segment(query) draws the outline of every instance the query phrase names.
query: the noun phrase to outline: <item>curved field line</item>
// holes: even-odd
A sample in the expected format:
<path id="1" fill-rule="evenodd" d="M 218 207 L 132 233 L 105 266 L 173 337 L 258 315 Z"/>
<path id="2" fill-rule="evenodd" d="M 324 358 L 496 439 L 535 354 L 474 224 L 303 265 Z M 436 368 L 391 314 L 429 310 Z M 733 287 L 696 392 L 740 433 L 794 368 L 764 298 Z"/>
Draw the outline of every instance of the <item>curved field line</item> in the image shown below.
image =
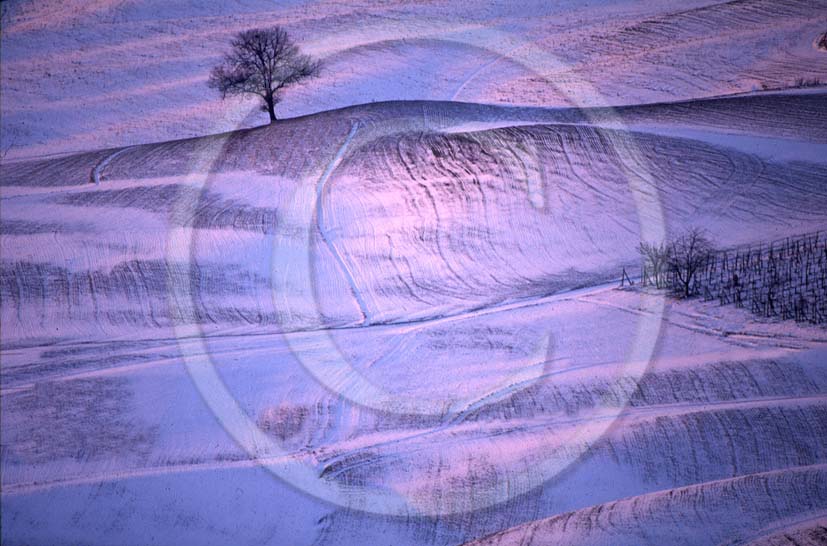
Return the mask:
<path id="1" fill-rule="evenodd" d="M 158 466 L 124 470 L 60 480 L 3 485 L 2 496 L 10 496 L 30 493 L 45 490 L 129 479 L 190 472 L 239 468 L 251 468 L 285 460 L 282 456 L 230 461 L 206 461 L 198 463 Z M 771 397 L 745 400 L 667 404 L 636 408 L 627 412 L 627 417 L 648 417 L 686 413 L 691 413 L 695 410 L 730 408 L 770 405 L 781 405 L 792 402 L 815 404 L 823 402 L 826 397 L 819 395 L 800 397 Z M 321 464 L 322 468 L 360 452 L 367 450 L 402 444 L 415 439 L 440 433 L 448 429 L 452 422 L 406 436 L 374 443 L 338 453 Z M 562 420 L 551 420 L 556 424 L 570 425 L 606 419 L 602 416 L 591 416 Z M 549 420 L 523 428 L 523 430 L 537 429 L 541 430 L 549 428 Z M 361 461 L 337 470 L 336 474 L 371 461 Z M 302 452 L 289 454 L 286 458 L 301 457 Z M 827 466 L 822 464 L 806 465 L 806 468 Z"/>
<path id="2" fill-rule="evenodd" d="M 499 54 L 496 58 L 480 66 L 469 75 L 459 86 L 451 97 L 450 101 L 456 101 L 458 96 L 463 90 L 465 86 L 477 77 L 481 73 L 492 66 L 496 64 L 516 51 L 524 47 L 527 44 L 522 44 L 507 52 Z"/>
<path id="3" fill-rule="evenodd" d="M 363 325 L 370 325 L 371 321 L 368 308 L 357 286 L 350 269 L 333 242 L 333 237 L 325 227 L 324 220 L 323 197 L 327 183 L 331 175 L 342 159 L 349 145 L 359 128 L 359 121 L 353 123 L 349 133 L 333 159 L 329 164 L 317 183 L 316 190 L 316 200 L 317 222 L 320 234 L 336 260 L 348 283 L 364 318 Z"/>
<path id="4" fill-rule="evenodd" d="M 257 459 L 242 459 L 234 461 L 209 462 L 159 466 L 132 469 L 128 469 L 95 475 L 81 476 L 64 480 L 55 480 L 43 482 L 33 482 L 17 484 L 3 484 L 2 497 L 28 494 L 58 488 L 88 485 L 132 479 L 190 472 L 223 470 L 238 468 L 250 468 L 275 464 L 285 460 L 285 457 L 262 457 Z"/>
<path id="5" fill-rule="evenodd" d="M 453 314 L 401 322 L 377 323 L 366 326 L 396 333 L 401 341 L 403 335 L 417 330 L 464 320 L 470 320 L 492 314 L 512 312 L 574 299 L 578 296 L 593 294 L 612 289 L 620 281 L 617 279 L 610 282 L 571 290 L 562 291 L 552 295 L 493 305 Z M 37 381 L 61 381 L 125 373 L 170 365 L 177 362 L 176 358 L 164 357 L 144 362 L 84 370 L 60 375 L 41 377 Z M 265 339 L 269 336 L 275 339 L 282 339 L 286 336 L 298 335 L 329 330 L 351 330 L 355 327 L 341 327 L 311 330 L 301 330 L 285 332 L 248 333 L 207 336 L 211 339 L 229 339 L 251 337 L 258 339 Z M 28 389 L 35 385 L 35 381 L 26 381 L 0 388 L 0 396 Z M 160 343 L 154 348 L 160 348 L 175 344 L 176 340 L 172 338 L 149 339 L 142 338 L 135 341 L 151 341 Z M 247 350 L 247 354 L 264 351 L 273 352 L 271 346 Z M 82 346 L 95 345 L 104 345 L 110 342 L 92 341 L 78 344 Z M 0 356 L 9 352 L 0 351 Z M 14 366 L 7 369 L 13 372 Z"/>
<path id="6" fill-rule="evenodd" d="M 663 416 L 675 416 L 698 413 L 704 413 L 711 410 L 729 410 L 742 408 L 783 407 L 796 404 L 817 405 L 827 402 L 827 395 L 814 395 L 812 396 L 786 396 L 717 401 L 679 402 L 671 404 L 660 404 L 624 409 L 623 418 L 630 420 L 649 420 Z M 356 454 L 404 444 L 424 437 L 437 435 L 461 424 L 462 419 L 456 419 L 432 428 L 417 431 L 411 434 L 356 447 L 339 452 L 322 461 L 321 466 L 325 468 L 352 457 Z M 521 425 L 515 424 L 513 429 L 524 433 L 547 431 L 551 426 L 574 426 L 615 419 L 609 415 L 589 415 L 587 416 L 559 419 L 555 417 Z M 374 458 L 355 462 L 336 470 L 335 475 L 376 461 Z M 445 443 L 455 442 L 462 443 L 467 439 L 457 434 L 456 437 L 439 441 Z M 489 437 L 504 434 L 498 424 L 493 434 L 485 433 L 480 437 Z M 412 453 L 421 451 L 429 447 L 411 446 L 407 452 Z M 473 412 L 465 412 L 463 418 Z"/>
<path id="7" fill-rule="evenodd" d="M 807 529 L 810 524 L 819 523 L 823 521 L 827 527 L 827 511 L 823 510 L 811 516 L 801 518 L 790 521 L 784 521 L 783 523 L 766 528 L 764 528 L 752 535 L 742 536 L 738 538 L 736 542 L 728 543 L 724 546 L 733 546 L 740 544 L 748 546 L 765 538 L 770 538 L 782 532 L 793 532 L 799 529 Z M 789 544 L 797 544 L 794 541 Z"/>
<path id="8" fill-rule="evenodd" d="M 534 540 L 536 532 L 544 533 L 548 531 L 540 526 L 564 521 L 563 530 L 568 524 L 577 524 L 576 518 L 581 517 L 587 524 L 591 522 L 603 532 L 608 532 L 596 519 L 604 509 L 611 512 L 608 522 L 612 529 L 620 530 L 616 543 L 629 543 L 622 540 L 622 533 L 632 529 L 623 529 L 624 525 L 637 525 L 645 510 L 653 511 L 660 508 L 664 511 L 670 510 L 669 502 L 676 507 L 694 511 L 694 516 L 700 524 L 703 520 L 698 506 L 675 503 L 686 495 L 698 494 L 702 502 L 706 501 L 704 494 L 708 492 L 713 493 L 714 489 L 735 491 L 738 485 L 761 480 L 789 475 L 827 472 L 827 464 L 818 463 L 810 465 L 794 466 L 705 481 L 674 488 L 657 490 L 634 496 L 609 501 L 528 521 L 493 533 L 484 537 L 466 542 L 462 546 L 480 546 L 488 544 L 504 544 L 503 537 L 513 534 L 518 534 L 524 539 L 518 542 L 522 545 L 546 544 L 542 541 L 543 535 L 537 536 L 538 540 Z M 813 520 L 824 515 L 823 509 L 817 508 L 818 512 L 813 515 Z M 739 538 L 727 544 L 746 544 Z M 619 514 L 625 508 L 631 516 L 624 517 Z M 663 502 L 660 507 L 654 504 L 659 500 Z M 591 524 L 585 531 L 591 533 Z M 576 521 L 567 521 L 573 517 Z M 792 520 L 794 525 L 799 520 Z M 642 543 L 638 540 L 635 544 Z"/>
<path id="9" fill-rule="evenodd" d="M 750 340 L 757 342 L 761 341 L 766 342 L 775 341 L 774 347 L 793 350 L 799 350 L 804 348 L 807 342 L 823 343 L 824 339 L 807 339 L 795 338 L 787 340 L 774 335 L 751 334 L 747 332 L 731 331 L 724 329 L 719 329 L 698 325 L 689 324 L 663 316 L 662 321 L 679 328 L 714 337 L 720 337 L 724 341 L 737 346 L 750 348 L 754 346 L 746 342 Z M 646 316 L 648 312 L 618 304 L 587 297 L 585 296 L 574 298 L 583 303 L 615 309 L 638 316 Z M 797 341 L 800 344 L 792 344 Z M 791 343 L 783 343 L 787 341 Z"/>
<path id="10" fill-rule="evenodd" d="M 91 182 L 92 182 L 96 185 L 100 185 L 101 181 L 101 175 L 110 162 L 127 151 L 133 148 L 133 145 L 128 147 L 119 149 L 102 159 L 93 169 L 90 175 Z"/>

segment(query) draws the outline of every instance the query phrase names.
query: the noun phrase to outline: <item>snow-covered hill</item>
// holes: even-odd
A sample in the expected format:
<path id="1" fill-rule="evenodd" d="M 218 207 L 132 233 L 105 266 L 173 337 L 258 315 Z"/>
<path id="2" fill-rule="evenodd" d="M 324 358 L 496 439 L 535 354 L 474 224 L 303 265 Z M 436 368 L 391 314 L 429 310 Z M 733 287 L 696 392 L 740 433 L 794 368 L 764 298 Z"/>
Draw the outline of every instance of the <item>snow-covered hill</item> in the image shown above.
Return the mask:
<path id="1" fill-rule="evenodd" d="M 798 158 L 775 160 L 744 152 L 738 136 L 722 135 L 709 126 L 709 111 L 729 98 L 707 104 L 659 106 L 617 113 L 516 109 L 447 103 L 386 103 L 338 110 L 248 131 L 3 166 L 3 339 L 60 338 L 74 331 L 111 335 L 126 325 L 137 328 L 168 327 L 176 320 L 222 328 L 251 324 L 287 331 L 317 327 L 396 322 L 447 315 L 616 278 L 622 266 L 637 264 L 637 242 L 693 225 L 709 228 L 720 245 L 736 244 L 804 232 L 825 226 L 827 165 Z M 729 111 L 757 129 L 750 134 L 769 140 L 776 151 L 787 146 L 810 159 L 825 151 L 818 131 L 827 124 L 827 94 L 736 99 Z M 630 123 L 671 127 L 674 135 L 622 130 L 627 117 Z M 188 296 L 186 305 L 170 305 L 169 294 L 180 287 Z M 679 136 L 697 118 L 690 138 Z"/>
<path id="2" fill-rule="evenodd" d="M 723 246 L 827 228 L 827 95 L 810 91 L 595 110 L 521 108 L 427 101 L 369 103 L 220 135 L 3 164 L 0 168 L 2 339 L 2 541 L 29 543 L 457 544 L 479 539 L 489 543 L 702 544 L 736 541 L 774 544 L 780 534 L 816 538 L 827 511 L 824 466 L 827 462 L 827 332 L 815 327 L 761 321 L 743 311 L 702 302 L 669 302 L 659 294 L 614 290 L 622 266 L 634 267 L 638 240 L 701 225 Z"/>

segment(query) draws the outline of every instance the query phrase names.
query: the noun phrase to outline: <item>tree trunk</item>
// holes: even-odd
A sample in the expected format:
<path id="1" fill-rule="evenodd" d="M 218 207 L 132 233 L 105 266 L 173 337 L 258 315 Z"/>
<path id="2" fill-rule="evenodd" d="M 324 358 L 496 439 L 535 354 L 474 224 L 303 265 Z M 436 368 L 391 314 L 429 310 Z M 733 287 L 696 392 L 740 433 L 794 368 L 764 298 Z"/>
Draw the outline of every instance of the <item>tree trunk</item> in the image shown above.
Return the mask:
<path id="1" fill-rule="evenodd" d="M 265 101 L 271 124 L 277 120 L 275 113 L 275 101 L 271 98 L 265 98 Z"/>

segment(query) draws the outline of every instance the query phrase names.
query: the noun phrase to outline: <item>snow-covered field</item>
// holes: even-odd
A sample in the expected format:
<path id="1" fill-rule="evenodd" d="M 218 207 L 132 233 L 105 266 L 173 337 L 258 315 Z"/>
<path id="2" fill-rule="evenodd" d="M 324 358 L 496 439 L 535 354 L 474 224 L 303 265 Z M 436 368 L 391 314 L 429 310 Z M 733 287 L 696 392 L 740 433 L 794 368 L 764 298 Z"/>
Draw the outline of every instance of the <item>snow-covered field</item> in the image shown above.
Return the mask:
<path id="1" fill-rule="evenodd" d="M 0 428 L 3 544 L 789 544 L 824 544 L 827 524 L 827 329 L 759 318 L 740 309 L 617 286 L 621 270 L 638 271 L 637 244 L 695 226 L 706 228 L 720 247 L 827 229 L 827 90 L 754 91 L 825 73 L 827 55 L 812 44 L 827 22 L 823 3 L 760 0 L 727 2 L 537 2 L 532 5 L 382 2 L 358 7 L 336 2 L 233 2 L 220 6 L 103 1 L 91 3 L 10 3 L 2 34 L 3 141 L 14 143 L 0 169 Z M 219 103 L 202 81 L 232 31 L 266 23 L 286 24 L 314 53 L 329 57 L 326 76 L 288 95 L 279 113 L 301 116 L 250 129 L 262 121 L 246 102 Z"/>

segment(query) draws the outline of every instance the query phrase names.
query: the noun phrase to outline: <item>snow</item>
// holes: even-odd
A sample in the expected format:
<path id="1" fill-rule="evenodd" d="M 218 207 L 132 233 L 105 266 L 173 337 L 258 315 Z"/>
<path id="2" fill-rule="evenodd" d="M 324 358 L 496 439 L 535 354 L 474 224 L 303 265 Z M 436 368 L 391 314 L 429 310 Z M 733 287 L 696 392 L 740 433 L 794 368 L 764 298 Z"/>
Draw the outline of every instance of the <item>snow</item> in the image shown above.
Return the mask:
<path id="1" fill-rule="evenodd" d="M 55 494 L 95 517 L 76 531 L 87 541 L 146 542 L 148 528 L 164 540 L 208 541 L 232 534 L 242 541 L 342 542 L 459 543 L 526 522 L 610 501 L 824 461 L 820 414 L 827 385 L 823 329 L 757 321 L 743 311 L 614 288 L 621 265 L 634 265 L 640 218 L 632 180 L 655 180 L 668 231 L 701 221 L 724 245 L 823 228 L 824 196 L 816 179 L 818 163 L 770 161 L 711 141 L 551 121 L 567 112 L 502 109 L 445 103 L 385 103 L 331 112 L 241 133 L 4 166 L 3 211 L 3 462 L 3 535 L 39 543 L 84 517 L 71 508 L 50 509 Z M 293 528 L 275 528 L 255 510 L 238 521 L 235 509 L 203 508 L 192 496 L 193 479 L 222 497 L 290 511 Z M 765 454 L 750 445 L 788 441 L 790 447 Z M 719 440 L 734 431 L 731 456 L 720 458 Z M 771 120 L 743 105 L 732 105 L 762 125 Z M 617 144 L 634 144 L 634 156 L 618 155 Z M 786 426 L 743 425 L 753 419 Z M 157 499 L 172 499 L 160 513 Z"/>
<path id="2" fill-rule="evenodd" d="M 645 103 L 703 97 L 793 85 L 797 79 L 824 78 L 827 56 L 812 45 L 826 24 L 824 2 L 762 0 L 743 3 L 653 1 L 554 2 L 465 4 L 441 1 L 415 3 L 385 2 L 372 6 L 326 1 L 269 3 L 257 0 L 165 4 L 100 0 L 96 2 L 66 2 L 10 3 L 6 8 L 2 40 L 3 142 L 14 144 L 8 158 L 114 147 L 207 134 L 260 124 L 266 120 L 251 101 L 222 101 L 205 85 L 210 67 L 218 60 L 232 33 L 251 26 L 281 24 L 297 37 L 305 50 L 325 59 L 329 68 L 314 84 L 290 90 L 277 110 L 286 117 L 372 101 L 422 99 L 548 106 Z"/>
<path id="3" fill-rule="evenodd" d="M 815 541 L 827 515 L 827 330 L 815 326 L 765 319 L 714 302 L 676 301 L 654 290 L 618 287 L 621 271 L 638 272 L 637 243 L 703 226 L 721 247 L 827 229 L 827 95 L 824 90 L 723 95 L 819 73 L 827 58 L 811 47 L 817 4 L 797 2 L 646 2 L 419 3 L 235 2 L 221 4 L 100 1 L 92 4 L 19 3 L 8 6 L 2 39 L 3 140 L 15 143 L 0 167 L 0 407 L 3 544 L 170 544 L 656 544 L 781 543 L 785 535 Z M 252 24 L 285 24 L 312 53 L 328 58 L 329 72 L 314 85 L 290 91 L 279 112 L 298 116 L 265 127 L 246 101 L 222 103 L 199 84 L 230 34 Z"/>
<path id="4" fill-rule="evenodd" d="M 805 141 L 773 138 L 687 129 L 672 129 L 642 125 L 629 127 L 634 130 L 701 141 L 716 145 L 735 149 L 745 153 L 756 155 L 767 161 L 776 162 L 785 162 L 798 161 L 812 163 L 827 163 L 827 144 L 818 144 Z"/>

